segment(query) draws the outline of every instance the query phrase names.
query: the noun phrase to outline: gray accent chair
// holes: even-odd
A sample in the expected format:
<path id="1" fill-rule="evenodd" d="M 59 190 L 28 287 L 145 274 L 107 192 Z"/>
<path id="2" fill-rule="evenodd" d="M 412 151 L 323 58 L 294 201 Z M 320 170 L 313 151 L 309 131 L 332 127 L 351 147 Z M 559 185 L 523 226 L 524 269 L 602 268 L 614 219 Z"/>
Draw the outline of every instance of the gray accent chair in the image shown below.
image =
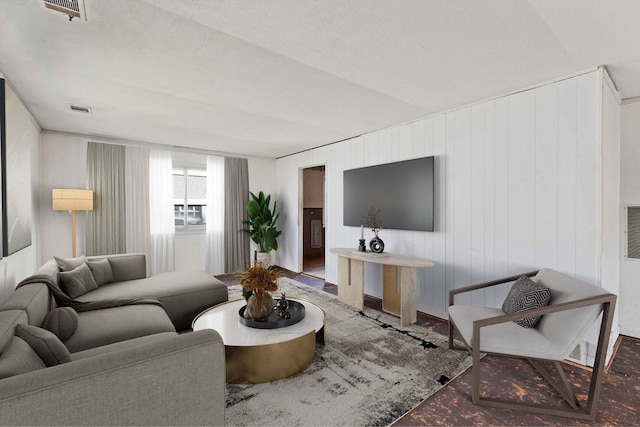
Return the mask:
<path id="1" fill-rule="evenodd" d="M 530 309 L 507 315 L 499 308 L 459 305 L 454 304 L 456 295 L 515 281 L 522 275 L 518 275 L 453 290 L 449 294 L 449 348 L 469 351 L 472 355 L 473 371 L 472 400 L 474 404 L 522 410 L 539 413 L 589 420 L 595 419 L 616 299 L 616 295 L 612 294 L 601 288 L 550 269 L 541 270 L 523 274 L 551 290 L 551 303 L 546 307 Z M 526 359 L 561 396 L 569 406 L 537 405 L 480 396 L 480 357 L 481 353 Z M 566 359 L 601 314 L 598 342 L 587 400 L 584 406 L 580 404 L 559 362 Z M 537 315 L 542 316 L 536 328 L 524 328 L 513 321 Z M 540 360 L 550 360 L 558 372 L 559 382 L 540 364 Z M 461 338 L 464 346 L 456 345 L 453 339 L 457 336 Z"/>

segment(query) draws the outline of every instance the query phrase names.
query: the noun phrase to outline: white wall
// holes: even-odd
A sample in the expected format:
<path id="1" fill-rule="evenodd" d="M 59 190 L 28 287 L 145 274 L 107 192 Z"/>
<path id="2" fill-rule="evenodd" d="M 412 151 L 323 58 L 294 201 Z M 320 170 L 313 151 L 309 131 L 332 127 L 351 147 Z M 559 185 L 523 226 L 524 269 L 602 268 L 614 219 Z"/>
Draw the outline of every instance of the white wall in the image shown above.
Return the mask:
<path id="1" fill-rule="evenodd" d="M 620 164 L 621 186 L 621 206 L 640 206 L 640 101 L 622 106 L 621 115 L 621 160 Z M 640 312 L 638 308 L 640 301 L 640 260 L 622 258 L 620 264 L 620 297 L 618 302 L 620 317 L 621 333 L 635 337 L 640 339 Z M 624 227 L 621 227 L 621 253 L 625 255 L 626 245 L 626 237 L 624 233 Z M 626 224 L 626 213 L 623 209 L 620 216 L 621 224 Z"/>
<path id="2" fill-rule="evenodd" d="M 64 134 L 44 131 L 41 138 L 41 147 L 42 159 L 40 168 L 43 181 L 38 190 L 40 205 L 39 213 L 41 220 L 39 237 L 40 247 L 38 263 L 42 263 L 54 256 L 71 256 L 71 219 L 69 213 L 51 210 L 51 189 L 60 187 L 69 188 L 85 188 L 86 164 L 86 153 L 89 140 L 97 140 L 89 136 Z M 175 240 L 175 270 L 192 269 L 204 269 L 204 233 L 193 233 L 177 234 Z M 248 158 L 250 189 L 257 191 L 262 190 L 273 194 L 275 187 L 275 159 Z M 85 254 L 85 213 L 77 212 L 77 254 Z"/>
<path id="3" fill-rule="evenodd" d="M 285 213 L 281 223 L 284 230 L 280 256 L 281 266 L 295 271 L 299 271 L 298 229 L 299 169 L 311 165 L 326 163 L 327 209 L 326 281 L 337 283 L 337 258 L 328 251 L 332 247 L 356 247 L 360 228 L 342 226 L 342 172 L 346 169 L 432 155 L 436 156 L 435 229 L 434 233 L 393 230 L 383 230 L 381 234 L 386 250 L 431 259 L 436 263 L 434 268 L 420 269 L 418 277 L 418 310 L 445 318 L 448 290 L 479 282 L 544 267 L 549 267 L 600 285 L 601 228 L 601 108 L 601 70 L 582 75 L 399 126 L 277 160 L 277 194 Z M 365 292 L 381 298 L 381 269 L 367 264 L 365 275 Z M 468 297 L 470 303 L 500 305 L 506 295 L 507 286 L 494 292 L 475 293 Z"/>

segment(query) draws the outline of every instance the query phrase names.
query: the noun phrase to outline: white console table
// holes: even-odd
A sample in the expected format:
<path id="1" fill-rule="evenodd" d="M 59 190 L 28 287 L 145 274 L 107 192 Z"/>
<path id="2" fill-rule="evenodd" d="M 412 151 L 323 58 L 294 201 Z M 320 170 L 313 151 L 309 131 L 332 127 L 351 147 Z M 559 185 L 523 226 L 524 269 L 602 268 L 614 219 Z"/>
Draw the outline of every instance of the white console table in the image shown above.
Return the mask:
<path id="1" fill-rule="evenodd" d="M 370 252 L 359 252 L 355 249 L 349 248 L 333 248 L 329 251 L 338 256 L 338 299 L 343 302 L 359 309 L 363 309 L 364 285 L 364 262 L 383 264 L 383 311 L 399 316 L 401 325 L 406 326 L 417 321 L 417 298 L 416 287 L 418 267 L 433 267 L 433 262 L 429 260 L 400 254 L 388 253 L 377 254 Z M 398 292 L 398 269 L 399 271 L 399 285 L 400 292 Z"/>

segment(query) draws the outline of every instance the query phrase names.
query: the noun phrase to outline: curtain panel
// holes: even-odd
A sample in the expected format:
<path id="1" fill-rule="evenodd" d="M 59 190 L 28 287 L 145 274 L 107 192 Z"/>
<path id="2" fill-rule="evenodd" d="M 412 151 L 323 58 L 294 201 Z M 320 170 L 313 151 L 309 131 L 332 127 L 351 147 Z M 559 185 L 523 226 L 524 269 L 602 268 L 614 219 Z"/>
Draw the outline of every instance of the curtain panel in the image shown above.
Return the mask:
<path id="1" fill-rule="evenodd" d="M 149 207 L 150 221 L 150 254 L 148 265 L 152 275 L 164 272 L 173 271 L 175 267 L 174 245 L 175 235 L 174 200 L 172 165 L 172 155 L 169 150 L 151 149 L 149 155 Z"/>
<path id="2" fill-rule="evenodd" d="M 224 234 L 225 218 L 224 200 L 225 178 L 225 161 L 223 157 L 215 156 L 207 156 L 207 210 L 205 260 L 205 270 L 213 275 L 226 273 L 225 258 Z"/>
<path id="3" fill-rule="evenodd" d="M 225 267 L 226 272 L 231 273 L 242 269 L 250 265 L 250 239 L 249 234 L 243 231 L 247 226 L 242 222 L 248 219 L 246 208 L 249 198 L 248 160 L 243 158 L 230 158 L 226 157 L 224 167 L 225 178 L 224 203 L 225 213 L 224 217 Z"/>
<path id="4" fill-rule="evenodd" d="M 126 251 L 129 253 L 144 253 L 148 260 L 150 257 L 150 213 L 149 209 L 150 203 L 149 180 L 149 148 L 143 147 L 139 147 L 127 146 L 125 154 L 125 180 L 126 192 L 125 196 L 126 206 Z M 151 272 L 147 270 L 147 275 Z M 149 270 L 148 262 L 147 269 Z"/>
<path id="5" fill-rule="evenodd" d="M 94 191 L 94 211 L 87 211 L 86 222 L 86 256 L 124 253 L 126 249 L 125 233 L 126 227 L 125 198 L 125 146 L 89 142 L 87 152 L 86 187 Z"/>

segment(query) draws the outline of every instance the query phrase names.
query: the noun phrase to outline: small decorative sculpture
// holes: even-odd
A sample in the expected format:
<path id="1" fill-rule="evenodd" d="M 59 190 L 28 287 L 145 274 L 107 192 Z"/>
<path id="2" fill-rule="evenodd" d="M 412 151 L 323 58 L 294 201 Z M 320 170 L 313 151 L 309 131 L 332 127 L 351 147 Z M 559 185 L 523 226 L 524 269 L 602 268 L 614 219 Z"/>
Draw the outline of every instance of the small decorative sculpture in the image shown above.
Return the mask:
<path id="1" fill-rule="evenodd" d="M 289 303 L 284 293 L 283 292 L 281 297 L 277 302 L 275 307 L 278 312 L 279 317 L 284 317 L 282 318 L 288 319 L 290 318 L 290 314 L 288 310 L 289 308 Z"/>
<path id="2" fill-rule="evenodd" d="M 381 229 L 381 222 L 382 214 L 380 208 L 372 206 L 369 211 L 366 218 L 368 226 L 371 228 L 375 236 L 369 243 L 370 248 L 372 252 L 377 253 L 382 253 L 384 250 L 384 242 L 379 238 L 378 234 Z"/>

